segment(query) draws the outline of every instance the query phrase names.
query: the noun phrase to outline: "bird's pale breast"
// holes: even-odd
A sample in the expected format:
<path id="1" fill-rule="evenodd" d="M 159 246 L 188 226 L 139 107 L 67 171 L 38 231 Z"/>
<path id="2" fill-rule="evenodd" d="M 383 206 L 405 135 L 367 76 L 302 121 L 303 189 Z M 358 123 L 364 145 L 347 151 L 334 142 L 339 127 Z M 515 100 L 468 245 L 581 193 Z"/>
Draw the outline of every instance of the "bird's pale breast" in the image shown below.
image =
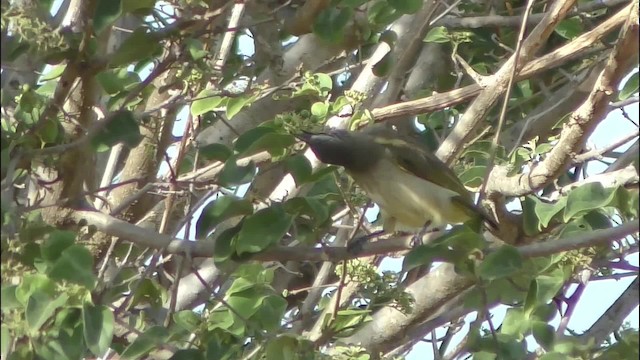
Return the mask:
<path id="1" fill-rule="evenodd" d="M 453 204 L 451 198 L 459 194 L 418 177 L 397 167 L 389 161 L 383 159 L 374 169 L 364 173 L 349 173 L 354 179 L 381 209 L 385 218 L 385 225 L 391 217 L 396 223 L 395 229 L 384 229 L 388 231 L 414 231 L 420 229 L 430 220 L 432 227 L 439 227 L 446 224 L 460 223 L 469 219 L 468 215 Z"/>

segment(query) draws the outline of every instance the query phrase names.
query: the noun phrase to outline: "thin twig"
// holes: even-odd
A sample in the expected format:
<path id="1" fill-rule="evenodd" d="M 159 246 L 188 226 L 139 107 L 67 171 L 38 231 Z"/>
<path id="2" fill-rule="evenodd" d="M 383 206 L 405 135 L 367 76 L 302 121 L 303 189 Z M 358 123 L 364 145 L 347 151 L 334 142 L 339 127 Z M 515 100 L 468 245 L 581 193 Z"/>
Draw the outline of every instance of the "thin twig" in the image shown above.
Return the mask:
<path id="1" fill-rule="evenodd" d="M 486 194 L 486 189 L 491 172 L 495 164 L 495 160 L 500 137 L 503 128 L 510 96 L 514 81 L 519 71 L 519 64 L 518 64 L 527 24 L 527 20 L 535 0 L 528 0 L 523 16 L 522 24 L 520 29 L 515 52 L 513 56 L 514 60 L 513 68 L 506 87 L 504 98 L 497 126 L 490 150 L 489 160 L 487 165 L 485 174 L 479 194 L 478 201 L 479 205 Z"/>
<path id="2" fill-rule="evenodd" d="M 580 163 L 594 159 L 598 159 L 602 157 L 602 155 L 619 147 L 630 141 L 635 139 L 639 137 L 640 132 L 636 130 L 636 132 L 626 135 L 612 143 L 601 149 L 595 149 L 582 154 L 578 155 L 574 157 L 574 164 Z"/>

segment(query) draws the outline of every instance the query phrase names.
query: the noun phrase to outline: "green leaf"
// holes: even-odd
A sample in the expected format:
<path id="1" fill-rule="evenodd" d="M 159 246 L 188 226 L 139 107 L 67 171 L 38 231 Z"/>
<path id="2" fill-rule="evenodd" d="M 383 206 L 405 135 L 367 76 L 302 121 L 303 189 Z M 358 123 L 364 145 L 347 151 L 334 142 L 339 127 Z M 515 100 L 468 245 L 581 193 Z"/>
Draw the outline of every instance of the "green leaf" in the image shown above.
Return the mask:
<path id="1" fill-rule="evenodd" d="M 326 103 L 322 102 L 315 102 L 311 107 L 311 114 L 315 117 L 319 119 L 325 119 L 327 115 L 329 110 L 329 106 Z"/>
<path id="2" fill-rule="evenodd" d="M 489 352 L 485 351 L 481 351 L 477 352 L 474 352 L 472 358 L 475 360 L 495 360 L 497 359 L 497 355 L 494 353 Z"/>
<path id="3" fill-rule="evenodd" d="M 315 85 L 320 90 L 321 94 L 326 93 L 332 90 L 333 82 L 332 78 L 328 75 L 323 73 L 317 73 L 312 76 L 312 79 Z"/>
<path id="4" fill-rule="evenodd" d="M 233 309 L 235 313 L 242 314 L 246 318 L 252 317 L 258 310 L 263 300 L 267 295 L 262 291 L 254 287 L 240 292 L 237 292 L 227 297 L 227 303 L 229 307 Z"/>
<path id="5" fill-rule="evenodd" d="M 445 258 L 450 251 L 451 250 L 441 244 L 428 244 L 424 245 L 421 245 L 410 251 L 405 257 L 403 261 L 402 269 L 404 272 L 409 271 L 417 267 L 425 265 L 431 265 L 436 260 Z"/>
<path id="6" fill-rule="evenodd" d="M 208 204 L 204 207 L 200 216 L 196 223 L 196 238 L 200 239 L 205 236 L 219 224 L 223 221 L 233 217 L 252 214 L 253 208 L 251 201 L 233 196 L 221 196 Z"/>
<path id="7" fill-rule="evenodd" d="M 525 213 L 525 222 L 531 215 L 526 213 L 532 210 L 538 220 L 538 224 L 537 229 L 534 234 L 547 227 L 553 218 L 563 210 L 564 210 L 567 202 L 567 197 L 562 197 L 555 203 L 546 203 L 534 196 L 529 196 L 525 198 L 525 203 L 523 206 L 523 210 Z M 527 226 L 533 226 L 531 224 Z M 533 229 L 528 230 L 532 231 Z"/>
<path id="8" fill-rule="evenodd" d="M 118 67 L 140 61 L 153 55 L 161 50 L 162 48 L 155 34 L 147 32 L 145 28 L 139 27 L 128 37 L 124 41 L 122 44 L 114 53 L 110 63 L 111 67 Z"/>
<path id="9" fill-rule="evenodd" d="M 65 304 L 69 297 L 65 294 L 60 294 L 57 298 L 53 299 L 47 294 L 44 292 L 36 291 L 29 296 L 25 312 L 25 318 L 30 330 L 33 331 L 38 331 L 43 324 L 54 314 L 57 309 Z"/>
<path id="10" fill-rule="evenodd" d="M 82 285 L 91 290 L 94 288 L 96 279 L 93 273 L 93 257 L 87 248 L 81 245 L 72 245 L 63 251 L 61 255 L 49 270 L 48 275 L 51 279 L 58 280 L 65 280 Z"/>
<path id="11" fill-rule="evenodd" d="M 568 196 L 566 202 L 566 206 L 564 210 L 564 221 L 567 222 L 578 214 L 589 211 L 593 209 L 600 209 L 610 205 L 616 200 L 617 188 L 604 188 L 602 184 L 598 182 L 591 182 L 583 185 L 571 191 Z"/>
<path id="12" fill-rule="evenodd" d="M 316 225 L 318 225 L 326 221 L 329 217 L 329 209 L 324 202 L 312 197 L 296 197 L 288 200 L 284 203 L 284 208 L 286 212 L 297 217 L 301 215 L 305 215 L 312 219 Z"/>
<path id="13" fill-rule="evenodd" d="M 11 337 L 8 326 L 2 325 L 0 329 L 0 351 L 2 354 L 6 354 L 9 352 L 9 348 L 11 343 Z"/>
<path id="14" fill-rule="evenodd" d="M 188 38 L 184 40 L 187 50 L 192 60 L 197 61 L 202 59 L 209 54 L 204 48 L 203 43 L 197 39 Z"/>
<path id="15" fill-rule="evenodd" d="M 275 205 L 268 208 L 263 209 L 248 217 L 246 219 L 238 235 L 236 250 L 237 254 L 259 252 L 280 241 L 289 229 L 293 221 L 293 217 L 286 213 L 281 205 Z"/>
<path id="16" fill-rule="evenodd" d="M 48 98 L 52 98 L 54 94 L 58 84 L 58 80 L 49 80 L 51 81 L 47 81 L 36 89 L 36 93 L 44 96 Z"/>
<path id="17" fill-rule="evenodd" d="M 36 134 L 44 144 L 54 144 L 60 141 L 61 137 L 59 136 L 62 131 L 61 125 L 57 119 L 47 119 L 41 123 L 42 125 L 38 130 L 37 128 Z"/>
<path id="18" fill-rule="evenodd" d="M 238 277 L 238 278 L 234 280 L 234 281 L 227 291 L 226 294 L 228 296 L 232 295 L 236 293 L 239 293 L 252 288 L 256 286 L 256 283 L 244 277 Z"/>
<path id="19" fill-rule="evenodd" d="M 506 313 L 504 320 L 503 320 L 500 332 L 504 334 L 513 335 L 518 339 L 522 339 L 529 329 L 529 322 L 521 308 L 509 308 Z"/>
<path id="20" fill-rule="evenodd" d="M 44 106 L 46 99 L 45 97 L 37 93 L 30 88 L 22 93 L 17 108 L 16 106 L 15 115 L 16 119 L 20 121 L 25 125 L 29 127 L 35 124 L 39 121 L 41 115 L 44 111 Z"/>
<path id="21" fill-rule="evenodd" d="M 539 357 L 540 360 L 572 360 L 575 358 L 558 352 L 548 352 Z"/>
<path id="22" fill-rule="evenodd" d="M 630 76 L 622 87 L 618 95 L 618 100 L 625 100 L 632 96 L 633 94 L 638 93 L 640 86 L 639 82 L 640 80 L 640 72 L 636 72 Z"/>
<path id="23" fill-rule="evenodd" d="M 233 153 L 233 151 L 226 146 L 222 144 L 218 143 L 213 143 L 199 148 L 199 153 L 204 160 L 226 162 Z"/>
<path id="24" fill-rule="evenodd" d="M 138 74 L 121 67 L 120 69 L 105 70 L 95 75 L 98 82 L 106 93 L 110 95 L 114 95 L 126 90 L 129 90 L 141 82 L 141 80 Z"/>
<path id="25" fill-rule="evenodd" d="M 524 308 L 524 314 L 528 320 L 535 309 L 538 303 L 537 298 L 538 288 L 538 284 L 535 279 L 530 281 L 530 284 L 525 301 Z"/>
<path id="26" fill-rule="evenodd" d="M 258 284 L 269 285 L 272 283 L 274 276 L 275 268 L 263 268 L 260 264 L 256 263 L 246 263 L 239 266 L 234 273 L 235 276 L 244 278 L 252 283 Z"/>
<path id="27" fill-rule="evenodd" d="M 453 228 L 443 235 L 434 240 L 430 243 L 425 245 L 421 245 L 409 252 L 405 257 L 402 267 L 403 271 L 408 271 L 418 266 L 431 264 L 434 261 L 446 261 L 454 263 L 461 263 L 468 259 L 468 255 L 472 252 L 484 248 L 485 243 L 481 236 L 466 226 L 462 225 L 458 225 Z"/>
<path id="28" fill-rule="evenodd" d="M 281 326 L 281 322 L 287 307 L 287 301 L 282 296 L 270 295 L 263 299 L 259 311 L 254 314 L 250 319 L 257 321 L 261 329 L 268 331 L 277 331 Z"/>
<path id="29" fill-rule="evenodd" d="M 24 306 L 26 306 L 29 299 L 34 292 L 42 292 L 46 294 L 50 297 L 54 297 L 56 292 L 56 285 L 45 274 L 34 274 L 26 275 L 16 289 L 15 294 L 16 299 Z"/>
<path id="30" fill-rule="evenodd" d="M 296 140 L 292 135 L 275 132 L 275 129 L 265 126 L 260 126 L 246 132 L 238 137 L 235 143 L 235 150 L 238 152 L 239 156 L 248 156 L 263 151 L 267 151 L 274 155 L 278 155 L 285 149 L 294 144 Z"/>
<path id="31" fill-rule="evenodd" d="M 134 291 L 130 305 L 130 307 L 134 307 L 140 304 L 156 307 L 162 306 L 162 303 L 167 299 L 167 290 L 161 286 L 155 278 L 144 278 L 135 282 L 130 285 L 130 290 Z"/>
<path id="32" fill-rule="evenodd" d="M 118 19 L 122 13 L 122 7 L 121 0 L 97 0 L 96 8 L 93 20 L 94 31 L 98 34 L 100 33 Z"/>
<path id="33" fill-rule="evenodd" d="M 147 15 L 153 10 L 155 6 L 156 0 L 138 0 L 134 1 L 125 1 L 122 7 L 124 13 L 133 13 L 137 15 Z"/>
<path id="34" fill-rule="evenodd" d="M 573 236 L 586 233 L 592 230 L 590 226 L 584 218 L 585 217 L 579 217 L 568 222 L 562 229 L 558 236 L 561 239 L 567 238 Z"/>
<path id="35" fill-rule="evenodd" d="M 1 297 L 0 306 L 3 311 L 18 308 L 22 306 L 18 300 L 16 296 L 16 291 L 19 285 L 3 285 L 1 291 Z"/>
<path id="36" fill-rule="evenodd" d="M 478 266 L 477 272 L 480 277 L 488 280 L 492 280 L 510 276 L 518 271 L 522 268 L 523 260 L 519 252 L 515 247 L 508 245 L 503 245 L 494 252 L 490 253 Z"/>
<path id="37" fill-rule="evenodd" d="M 187 332 L 191 333 L 197 329 L 202 320 L 203 319 L 191 310 L 183 310 L 177 312 L 173 315 L 173 319 L 176 325 Z"/>
<path id="38" fill-rule="evenodd" d="M 481 186 L 483 180 L 486 173 L 486 166 L 471 166 L 462 172 L 459 177 L 460 181 L 466 186 L 471 188 L 475 188 Z"/>
<path id="39" fill-rule="evenodd" d="M 580 18 L 576 16 L 565 20 L 561 21 L 555 29 L 555 32 L 566 39 L 571 40 L 580 35 L 584 31 Z"/>
<path id="40" fill-rule="evenodd" d="M 212 89 L 205 89 L 196 95 L 196 100 L 192 103 L 191 108 L 191 113 L 193 117 L 198 116 L 213 110 L 219 107 L 222 103 L 224 99 L 219 95 L 219 91 Z"/>
<path id="41" fill-rule="evenodd" d="M 288 334 L 283 334 L 270 341 L 266 347 L 265 352 L 265 360 L 291 360 L 300 358 L 297 349 L 298 344 L 296 338 Z"/>
<path id="42" fill-rule="evenodd" d="M 145 331 L 145 332 L 136 338 L 132 344 L 127 347 L 121 355 L 125 359 L 137 359 L 142 357 L 152 350 L 164 344 L 169 336 L 168 332 L 165 328 L 158 326 L 153 326 Z"/>
<path id="43" fill-rule="evenodd" d="M 229 98 L 226 107 L 226 112 L 227 118 L 231 120 L 234 116 L 240 112 L 244 107 L 249 105 L 253 98 L 250 98 L 242 96 L 235 97 Z"/>
<path id="44" fill-rule="evenodd" d="M 547 304 L 542 304 L 537 306 L 531 315 L 531 318 L 535 320 L 544 322 L 548 323 L 556 317 L 558 310 L 554 303 L 549 303 Z"/>
<path id="45" fill-rule="evenodd" d="M 422 0 L 386 0 L 390 5 L 398 11 L 404 14 L 413 14 L 417 12 L 421 9 L 423 2 Z"/>
<path id="46" fill-rule="evenodd" d="M 424 42 L 437 43 L 446 43 L 450 42 L 450 35 L 447 28 L 443 26 L 438 26 L 440 27 L 435 27 L 429 30 L 429 31 L 423 40 Z"/>
<path id="47" fill-rule="evenodd" d="M 169 360 L 205 360 L 205 355 L 202 350 L 196 349 L 183 349 L 176 351 L 173 355 Z"/>
<path id="48" fill-rule="evenodd" d="M 230 186 L 239 185 L 247 183 L 251 181 L 255 175 L 256 171 L 256 166 L 254 162 L 250 162 L 245 166 L 241 166 L 237 164 L 237 156 L 233 154 L 226 162 L 218 177 L 219 183 L 224 186 Z"/>
<path id="49" fill-rule="evenodd" d="M 102 356 L 109 348 L 112 341 L 114 326 L 114 316 L 111 310 L 107 307 L 103 305 L 95 306 L 86 302 L 82 309 L 84 340 L 88 347 L 95 356 Z"/>
<path id="50" fill-rule="evenodd" d="M 43 74 L 39 80 L 41 82 L 46 82 L 57 78 L 60 77 L 66 68 L 66 64 L 60 64 L 54 66 L 50 68 L 51 69 L 44 74 Z"/>
<path id="51" fill-rule="evenodd" d="M 561 268 L 557 268 L 547 274 L 538 276 L 536 280 L 538 286 L 537 299 L 538 304 L 545 304 L 549 302 L 560 290 L 564 284 L 566 280 L 565 273 Z"/>
<path id="52" fill-rule="evenodd" d="M 311 165 L 308 159 L 304 155 L 300 154 L 295 155 L 287 158 L 284 162 L 285 169 L 291 174 L 297 186 L 299 186 L 306 182 L 312 174 L 313 170 Z"/>
<path id="53" fill-rule="evenodd" d="M 371 320 L 371 310 L 365 309 L 347 309 L 345 310 L 339 310 L 337 314 L 335 321 L 332 326 L 335 332 L 337 333 L 344 331 L 346 331 L 339 336 L 348 336 L 350 331 L 354 331 L 357 325 L 361 325 Z"/>
<path id="54" fill-rule="evenodd" d="M 628 203 L 629 214 L 633 217 L 638 217 L 640 209 L 640 200 L 639 193 L 636 191 L 630 193 L 630 197 Z M 638 161 L 638 159 L 635 160 Z"/>
<path id="55" fill-rule="evenodd" d="M 388 52 L 372 67 L 372 72 L 375 76 L 379 77 L 383 77 L 388 75 L 392 68 L 395 62 L 392 52 Z"/>
<path id="56" fill-rule="evenodd" d="M 54 262 L 60 257 L 63 251 L 75 243 L 75 233 L 70 231 L 65 231 L 55 230 L 49 234 L 48 238 L 41 246 L 41 253 L 42 257 L 45 261 Z"/>
<path id="57" fill-rule="evenodd" d="M 537 342 L 546 350 L 551 349 L 553 346 L 555 339 L 555 329 L 549 324 L 545 322 L 539 321 L 532 321 L 531 324 L 531 328 L 532 334 Z"/>
<path id="58" fill-rule="evenodd" d="M 612 224 L 608 216 L 602 213 L 601 210 L 593 210 L 583 215 L 583 218 L 588 225 L 589 225 L 592 230 L 605 229 L 612 227 Z"/>
<path id="59" fill-rule="evenodd" d="M 385 26 L 389 24 L 397 19 L 403 15 L 402 13 L 398 11 L 393 7 L 386 1 L 379 1 L 373 3 L 369 9 L 367 16 L 370 23 L 377 25 L 381 25 Z"/>
<path id="60" fill-rule="evenodd" d="M 217 328 L 224 329 L 229 329 L 234 324 L 234 320 L 233 313 L 227 309 L 223 309 L 219 308 L 211 312 L 207 320 L 209 324 L 209 331 Z"/>
<path id="61" fill-rule="evenodd" d="M 124 110 L 116 113 L 103 121 L 108 121 L 102 128 L 91 140 L 91 144 L 98 152 L 102 152 L 108 150 L 113 146 L 121 142 L 125 143 L 128 147 L 133 148 L 141 141 L 142 137 L 140 133 L 139 128 L 133 113 L 130 111 Z"/>
<path id="62" fill-rule="evenodd" d="M 224 230 L 217 238 L 215 242 L 214 249 L 214 261 L 219 268 L 220 264 L 229 259 L 234 253 L 234 249 L 237 237 L 238 234 L 244 221 L 241 221 L 239 224 L 231 228 Z"/>
<path id="63" fill-rule="evenodd" d="M 315 17 L 315 21 L 313 25 L 313 32 L 320 38 L 331 43 L 339 43 L 344 37 L 344 33 L 345 27 L 352 18 L 353 16 L 353 9 L 346 7 L 341 8 L 333 7 L 328 7 L 323 10 Z"/>

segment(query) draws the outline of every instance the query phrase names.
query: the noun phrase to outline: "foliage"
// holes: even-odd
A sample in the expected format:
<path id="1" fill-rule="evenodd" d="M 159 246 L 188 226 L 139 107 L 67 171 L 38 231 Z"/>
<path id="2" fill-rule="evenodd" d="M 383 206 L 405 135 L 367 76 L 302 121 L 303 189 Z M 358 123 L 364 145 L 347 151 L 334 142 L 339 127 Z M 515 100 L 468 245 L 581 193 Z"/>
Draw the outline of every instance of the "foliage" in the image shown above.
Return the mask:
<path id="1" fill-rule="evenodd" d="M 66 3 L 65 14 L 51 15 L 53 1 L 2 2 L 1 187 L 2 306 L 1 353 L 7 359 L 76 359 L 94 357 L 199 359 L 350 359 L 401 358 L 423 338 L 447 332 L 433 344 L 444 358 L 511 359 L 638 358 L 638 330 L 620 325 L 628 313 L 604 313 L 617 321 L 579 336 L 566 327 L 589 277 L 593 281 L 613 277 L 636 276 L 626 293 L 638 288 L 637 271 L 624 259 L 638 252 L 637 230 L 628 226 L 638 222 L 638 147 L 623 147 L 632 137 L 605 149 L 589 149 L 587 139 L 602 120 L 638 99 L 637 51 L 624 44 L 637 33 L 637 2 L 580 3 L 576 11 L 562 15 L 523 57 L 502 115 L 496 102 L 479 103 L 493 94 L 507 96 L 500 79 L 516 50 L 525 2 L 487 5 L 471 1 L 456 2 L 449 10 L 418 0 L 263 1 L 257 2 L 92 0 Z M 408 247 L 401 233 L 362 245 L 362 254 L 345 245 L 379 226 L 365 193 L 339 168 L 320 166 L 295 138 L 302 131 L 319 131 L 328 125 L 355 131 L 374 122 L 386 122 L 446 160 L 469 190 L 482 193 L 483 205 L 500 219 L 495 234 L 479 233 L 472 224 L 457 224 L 419 246 Z M 525 38 L 554 6 L 535 3 Z M 449 343 L 461 323 L 470 324 L 461 344 Z M 380 265 L 400 256 L 403 267 L 392 271 Z M 546 56 L 557 49 L 569 51 L 572 56 Z M 507 309 L 504 318 L 492 317 L 497 308 Z M 623 110 L 619 122 L 633 119 Z M 618 21 L 604 32 L 602 23 Z"/>

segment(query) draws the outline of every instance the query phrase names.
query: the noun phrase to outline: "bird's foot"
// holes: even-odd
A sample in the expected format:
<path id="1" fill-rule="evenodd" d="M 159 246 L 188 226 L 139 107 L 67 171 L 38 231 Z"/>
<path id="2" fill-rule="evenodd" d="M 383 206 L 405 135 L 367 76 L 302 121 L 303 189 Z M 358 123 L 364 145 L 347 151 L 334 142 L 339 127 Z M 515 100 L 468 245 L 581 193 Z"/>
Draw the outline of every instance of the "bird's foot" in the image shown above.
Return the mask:
<path id="1" fill-rule="evenodd" d="M 416 233 L 412 238 L 410 244 L 411 248 L 416 248 L 421 245 L 422 245 L 423 240 L 422 242 L 423 235 L 419 234 L 421 233 Z"/>
<path id="2" fill-rule="evenodd" d="M 427 221 L 421 230 L 412 237 L 411 246 L 414 248 L 418 246 L 423 245 L 424 240 L 424 236 L 431 233 L 440 231 L 437 228 L 429 229 L 430 224 L 431 226 L 431 221 Z"/>
<path id="3" fill-rule="evenodd" d="M 364 246 L 368 241 L 381 235 L 385 233 L 384 230 L 380 230 L 367 235 L 362 236 L 354 239 L 347 244 L 347 251 L 352 254 L 358 254 L 362 251 Z"/>

